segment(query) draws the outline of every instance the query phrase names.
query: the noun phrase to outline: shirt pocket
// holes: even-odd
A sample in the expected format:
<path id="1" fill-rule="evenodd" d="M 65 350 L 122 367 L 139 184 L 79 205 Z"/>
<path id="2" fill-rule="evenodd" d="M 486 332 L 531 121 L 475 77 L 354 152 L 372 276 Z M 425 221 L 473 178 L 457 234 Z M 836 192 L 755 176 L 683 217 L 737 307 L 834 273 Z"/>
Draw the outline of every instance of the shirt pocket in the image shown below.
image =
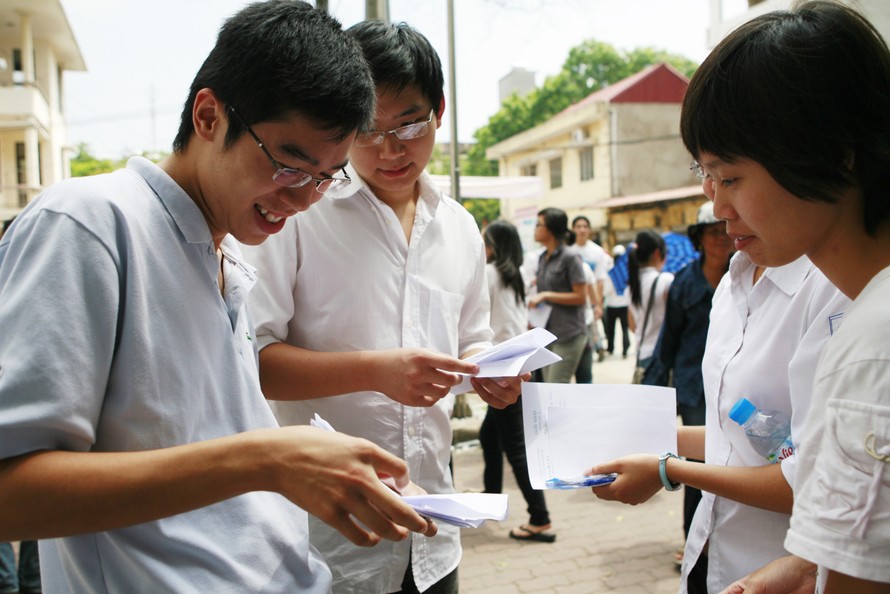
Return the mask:
<path id="1" fill-rule="evenodd" d="M 890 543 L 890 407 L 844 400 L 832 399 L 827 402 L 825 432 L 822 439 L 822 449 L 815 461 L 814 480 L 818 493 L 824 494 L 824 504 L 814 506 L 817 517 L 824 526 L 866 541 L 886 544 Z"/>
<path id="2" fill-rule="evenodd" d="M 462 295 L 439 289 L 434 288 L 421 284 L 420 291 L 421 306 L 420 311 L 421 319 L 426 319 L 425 327 L 421 327 L 421 347 L 430 349 L 456 357 L 459 357 L 459 336 L 460 318 L 464 300 Z"/>

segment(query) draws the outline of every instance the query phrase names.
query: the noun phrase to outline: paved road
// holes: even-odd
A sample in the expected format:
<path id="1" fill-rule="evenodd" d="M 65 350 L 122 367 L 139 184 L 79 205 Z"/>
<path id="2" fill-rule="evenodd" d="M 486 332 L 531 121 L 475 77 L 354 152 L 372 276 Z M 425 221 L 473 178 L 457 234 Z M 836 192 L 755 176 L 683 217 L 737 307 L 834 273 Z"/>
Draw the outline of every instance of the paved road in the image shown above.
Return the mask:
<path id="1" fill-rule="evenodd" d="M 524 501 L 516 485 L 509 465 L 505 463 L 505 490 L 509 495 L 510 517 L 503 523 L 488 522 L 480 529 L 464 529 L 462 534 L 463 558 L 459 571 L 461 592 L 465 594 L 482 593 L 488 594 L 515 593 L 581 594 L 607 592 L 631 594 L 674 593 L 678 588 L 679 574 L 673 563 L 674 552 L 682 543 L 682 490 L 674 493 L 662 491 L 645 504 L 636 506 L 597 500 L 588 489 L 569 491 L 547 491 L 547 501 L 557 539 L 555 543 L 521 542 L 508 538 L 508 530 L 528 520 Z M 458 444 L 454 453 L 455 482 L 458 491 L 481 491 L 483 464 L 478 444 L 471 441 Z M 632 374 L 633 360 L 614 357 L 594 365 L 594 382 L 599 383 L 627 383 Z M 455 428 L 471 433 L 484 416 L 485 405 L 474 395 L 467 395 L 474 414 L 470 418 L 453 420 Z"/>

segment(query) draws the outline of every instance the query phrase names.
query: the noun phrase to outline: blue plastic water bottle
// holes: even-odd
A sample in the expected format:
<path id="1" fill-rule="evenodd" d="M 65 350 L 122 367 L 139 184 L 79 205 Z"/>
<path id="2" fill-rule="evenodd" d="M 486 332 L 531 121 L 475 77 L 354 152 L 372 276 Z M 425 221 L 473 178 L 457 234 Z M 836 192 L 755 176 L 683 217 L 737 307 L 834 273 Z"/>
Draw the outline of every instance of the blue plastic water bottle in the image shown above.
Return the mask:
<path id="1" fill-rule="evenodd" d="M 790 428 L 790 418 L 784 412 L 771 410 L 765 411 L 757 409 L 752 403 L 745 398 L 741 398 L 729 412 L 729 417 L 743 428 L 754 450 L 761 455 L 771 463 L 776 463 L 792 455 L 794 451 Z"/>

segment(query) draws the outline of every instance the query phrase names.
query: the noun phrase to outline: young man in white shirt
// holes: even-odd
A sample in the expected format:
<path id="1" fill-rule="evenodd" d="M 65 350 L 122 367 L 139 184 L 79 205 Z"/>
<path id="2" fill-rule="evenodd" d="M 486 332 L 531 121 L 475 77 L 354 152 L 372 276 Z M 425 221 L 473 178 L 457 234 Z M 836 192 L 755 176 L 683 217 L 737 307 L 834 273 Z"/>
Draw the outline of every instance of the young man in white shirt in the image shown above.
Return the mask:
<path id="1" fill-rule="evenodd" d="M 356 130 L 366 126 L 373 113 L 374 86 L 359 49 L 335 20 L 305 3 L 277 0 L 249 5 L 224 23 L 214 48 L 193 80 L 172 154 L 157 165 L 138 156 L 112 174 L 63 181 L 46 190 L 21 213 L 0 240 L 0 520 L 0 540 L 39 539 L 43 591 L 55 593 L 153 592 L 329 592 L 331 573 L 308 540 L 307 511 L 330 523 L 358 545 L 408 538 L 408 528 L 432 534 L 435 529 L 380 482 L 379 472 L 407 480 L 405 463 L 371 443 L 307 427 L 279 428 L 260 389 L 253 329 L 244 302 L 257 277 L 243 261 L 236 240 L 256 245 L 281 229 L 285 218 L 309 207 L 341 171 Z"/>
<path id="2" fill-rule="evenodd" d="M 491 345 L 484 246 L 474 219 L 461 205 L 440 193 L 425 172 L 444 109 L 442 68 L 435 51 L 423 35 L 408 26 L 368 20 L 349 29 L 362 46 L 377 85 L 377 116 L 372 129 L 359 134 L 350 152 L 352 185 L 344 192 L 326 195 L 312 210 L 288 222 L 284 232 L 263 246 L 246 252 L 265 280 L 260 290 L 251 295 L 251 310 L 257 322 L 263 387 L 282 425 L 306 423 L 316 412 L 340 432 L 367 438 L 408 461 L 412 481 L 431 494 L 454 491 L 449 466 L 451 440 L 450 411 L 454 401 L 448 390 L 459 382 L 461 373 L 476 373 L 476 366 L 460 359 Z M 442 525 L 436 539 L 413 539 L 370 551 L 359 549 L 320 523 L 310 524 L 311 539 L 333 569 L 335 592 L 456 592 L 460 554 L 459 529 Z M 502 408 L 519 398 L 520 378 L 473 380 L 474 389 L 491 405 Z"/>

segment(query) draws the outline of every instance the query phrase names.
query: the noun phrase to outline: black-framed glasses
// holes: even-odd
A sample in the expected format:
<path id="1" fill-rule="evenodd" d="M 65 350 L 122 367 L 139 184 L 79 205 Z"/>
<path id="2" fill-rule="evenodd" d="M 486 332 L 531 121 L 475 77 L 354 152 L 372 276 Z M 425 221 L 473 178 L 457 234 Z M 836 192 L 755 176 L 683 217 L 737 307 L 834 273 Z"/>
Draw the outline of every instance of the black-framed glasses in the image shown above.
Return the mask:
<path id="1" fill-rule="evenodd" d="M 307 185 L 310 181 L 314 181 L 316 190 L 320 193 L 324 193 L 330 190 L 342 189 L 350 184 L 351 180 L 345 170 L 341 168 L 344 178 L 331 177 L 323 178 L 315 178 L 308 173 L 298 169 L 282 166 L 270 153 L 261 140 L 243 118 L 237 112 L 231 105 L 227 108 L 244 126 L 276 170 L 272 177 L 273 182 L 285 187 L 298 188 Z"/>
<path id="2" fill-rule="evenodd" d="M 700 179 L 704 179 L 707 175 L 703 169 L 701 165 L 697 160 L 693 160 L 690 164 L 689 169 L 696 178 Z"/>
<path id="3" fill-rule="evenodd" d="M 387 134 L 392 134 L 400 140 L 411 140 L 425 136 L 428 133 L 434 110 L 431 109 L 428 119 L 424 121 L 417 122 L 399 127 L 388 131 L 374 130 L 359 133 L 356 137 L 354 144 L 359 147 L 368 147 L 381 144 Z"/>

